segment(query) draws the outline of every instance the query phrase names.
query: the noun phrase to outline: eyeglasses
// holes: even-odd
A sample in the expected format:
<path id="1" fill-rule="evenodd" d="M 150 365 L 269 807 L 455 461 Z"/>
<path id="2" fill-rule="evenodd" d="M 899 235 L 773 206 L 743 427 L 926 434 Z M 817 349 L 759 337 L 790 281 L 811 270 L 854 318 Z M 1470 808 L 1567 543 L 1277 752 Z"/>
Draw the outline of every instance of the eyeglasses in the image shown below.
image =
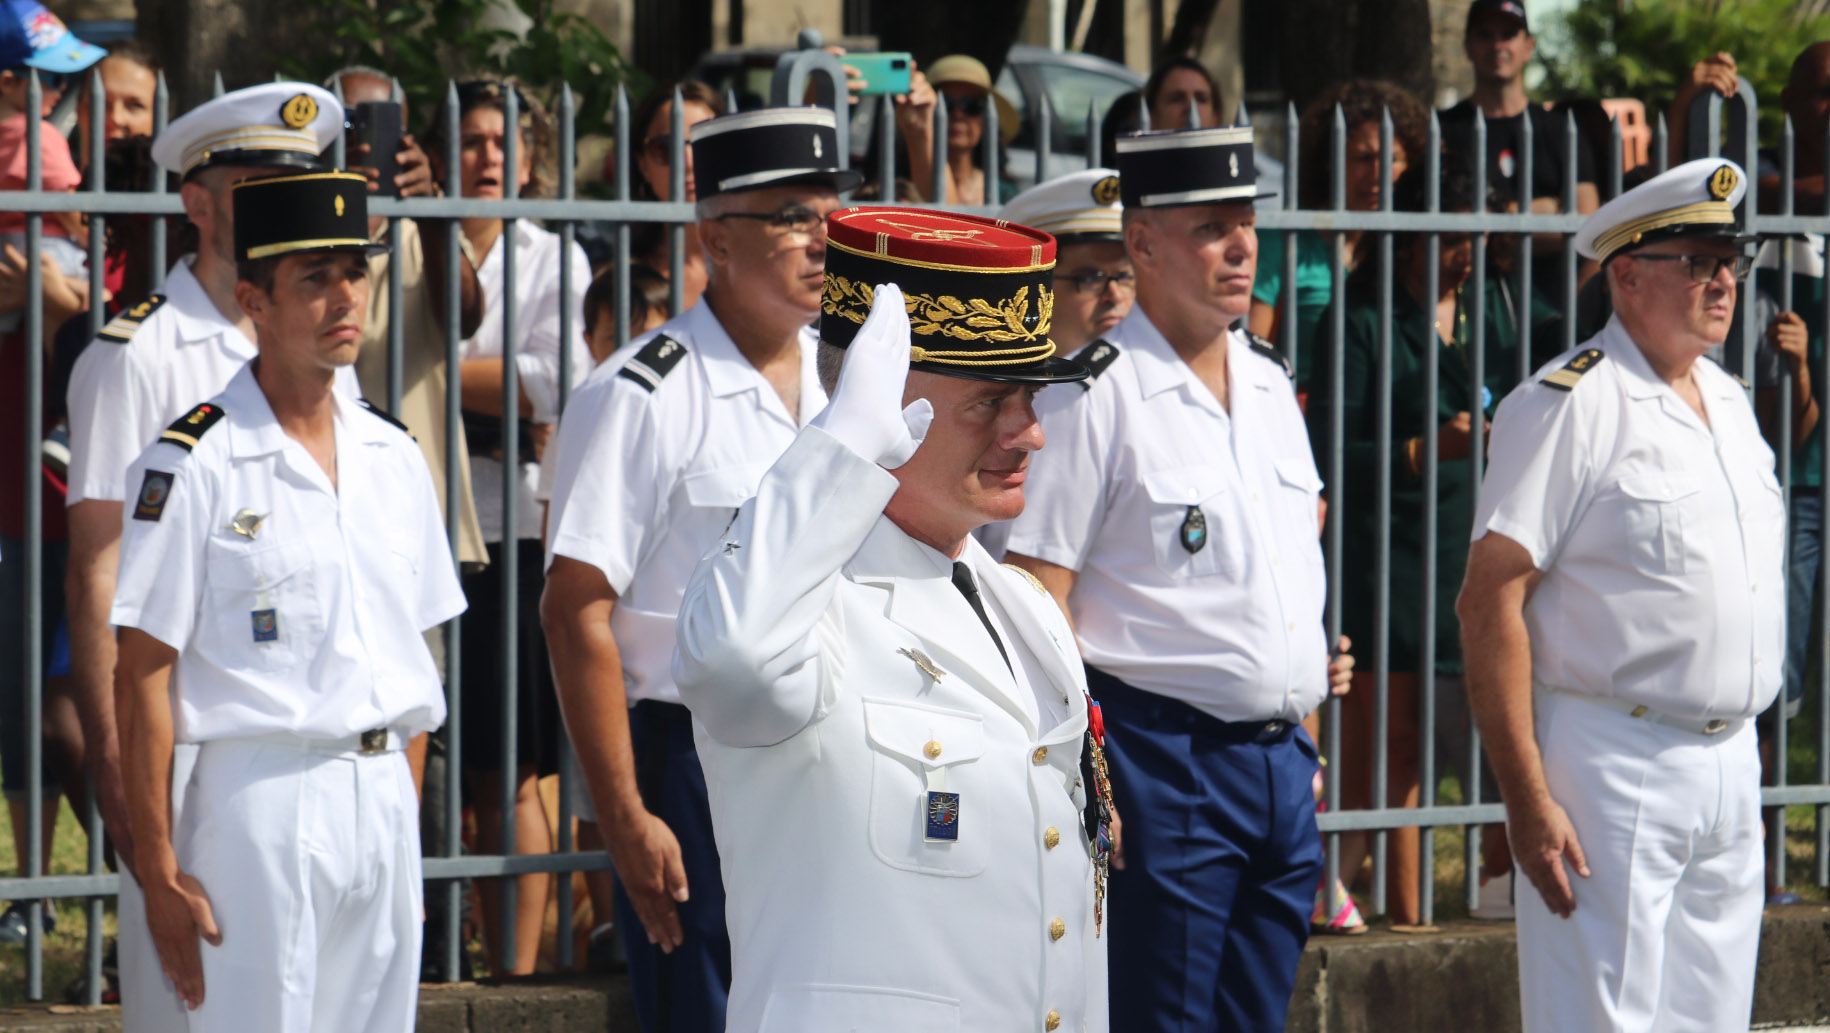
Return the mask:
<path id="1" fill-rule="evenodd" d="M 1112 274 L 1101 270 L 1090 270 L 1073 274 L 1059 274 L 1056 279 L 1071 283 L 1081 294 L 1096 295 L 1104 292 L 1108 282 L 1122 291 L 1136 291 L 1136 275 L 1131 270 Z"/>
<path id="2" fill-rule="evenodd" d="M 945 105 L 950 115 L 962 115 L 968 117 L 982 117 L 986 111 L 987 102 L 984 96 L 960 96 L 943 94 Z"/>
<path id="3" fill-rule="evenodd" d="M 1753 258 L 1744 254 L 1729 256 L 1709 254 L 1662 254 L 1630 253 L 1629 257 L 1642 260 L 1685 262 L 1688 274 L 1693 283 L 1706 284 L 1714 280 L 1722 268 L 1729 267 L 1736 282 L 1744 280 L 1752 268 Z"/>
<path id="4" fill-rule="evenodd" d="M 790 233 L 809 234 L 825 224 L 823 215 L 803 205 L 790 205 L 772 213 L 729 212 L 715 217 L 719 221 L 735 218 L 758 220 L 775 229 Z"/>

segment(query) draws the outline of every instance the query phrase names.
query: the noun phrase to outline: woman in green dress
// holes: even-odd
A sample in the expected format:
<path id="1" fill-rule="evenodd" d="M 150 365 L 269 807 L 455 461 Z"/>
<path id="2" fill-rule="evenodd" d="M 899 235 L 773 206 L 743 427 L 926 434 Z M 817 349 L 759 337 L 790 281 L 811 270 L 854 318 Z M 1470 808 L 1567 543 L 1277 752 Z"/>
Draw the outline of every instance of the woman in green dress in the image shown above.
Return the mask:
<path id="1" fill-rule="evenodd" d="M 1474 421 L 1484 428 L 1496 404 L 1517 381 L 1518 321 L 1511 278 L 1489 274 L 1482 297 L 1472 296 L 1473 238 L 1467 233 L 1440 234 L 1436 293 L 1428 295 L 1429 251 L 1423 234 L 1400 234 L 1394 239 L 1391 308 L 1391 367 L 1389 637 L 1382 643 L 1376 633 L 1379 529 L 1379 264 L 1376 257 L 1361 264 L 1346 286 L 1343 361 L 1338 372 L 1342 390 L 1343 481 L 1326 489 L 1330 519 L 1342 520 L 1342 631 L 1362 649 L 1359 671 L 1342 707 L 1342 808 L 1372 808 L 1377 659 L 1388 656 L 1388 806 L 1417 806 L 1419 789 L 1419 671 L 1429 663 L 1437 674 L 1437 693 L 1459 692 L 1461 662 L 1454 606 L 1466 562 L 1476 479 L 1470 456 Z M 1412 827 L 1391 833 L 1387 870 L 1389 911 L 1397 927 L 1420 921 L 1419 835 Z M 1319 465 L 1326 475 L 1335 368 L 1325 350 L 1317 355 L 1307 414 Z M 1424 517 L 1427 506 L 1436 511 L 1434 656 L 1423 657 Z M 1453 167 L 1441 176 L 1440 206 L 1446 213 L 1475 211 L 1471 175 Z M 1425 168 L 1415 164 L 1394 186 L 1394 209 L 1421 212 L 1425 199 Z M 1367 857 L 1370 835 L 1356 832 L 1342 836 L 1342 878 L 1351 883 Z M 1439 459 L 1434 497 L 1425 491 L 1426 435 L 1435 437 Z M 1484 322 L 1484 377 L 1476 384 L 1472 352 L 1474 321 Z M 1436 363 L 1439 384 L 1433 397 L 1426 390 L 1429 364 Z M 1533 324 L 1555 313 L 1534 304 Z"/>

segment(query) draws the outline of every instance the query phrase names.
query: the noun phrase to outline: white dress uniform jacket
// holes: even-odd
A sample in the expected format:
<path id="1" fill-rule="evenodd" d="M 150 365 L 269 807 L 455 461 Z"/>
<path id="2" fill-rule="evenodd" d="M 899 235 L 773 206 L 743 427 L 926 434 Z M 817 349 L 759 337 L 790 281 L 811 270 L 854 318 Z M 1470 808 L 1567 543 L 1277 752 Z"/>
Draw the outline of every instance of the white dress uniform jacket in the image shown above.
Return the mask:
<path id="1" fill-rule="evenodd" d="M 1525 608 L 1535 680 L 1554 689 L 1629 701 L 1678 718 L 1734 720 L 1760 714 L 1782 685 L 1785 641 L 1784 508 L 1772 456 L 1739 383 L 1711 360 L 1693 366 L 1709 415 L 1708 425 L 1657 375 L 1616 318 L 1584 346 L 1605 355 L 1567 393 L 1530 381 L 1510 393 L 1496 414 L 1474 539 L 1493 530 L 1521 544 L 1544 576 Z M 1546 368 L 1558 369 L 1580 352 L 1570 352 Z"/>
<path id="2" fill-rule="evenodd" d="M 701 303 L 601 363 L 573 396 L 557 436 L 558 460 L 549 516 L 549 557 L 564 556 L 599 568 L 618 597 L 610 625 L 621 654 L 628 701 L 681 702 L 671 676 L 675 620 L 689 575 L 803 424 L 826 405 L 815 365 L 817 339 L 810 329 L 801 333 L 800 419 L 789 413 L 774 388 L 736 347 L 707 304 Z"/>
<path id="3" fill-rule="evenodd" d="M 1011 522 L 1007 549 L 1079 572 L 1069 604 L 1085 661 L 1133 686 L 1188 703 L 1223 721 L 1300 720 L 1326 696 L 1328 651 L 1322 619 L 1326 585 L 1318 528 L 1319 477 L 1289 377 L 1280 360 L 1260 355 L 1238 331 L 1229 339 L 1230 413 L 1206 388 L 1139 307 L 1081 357 L 1099 368 L 1082 392 L 1064 387 L 1041 392 L 1035 406 L 1049 445 L 1032 457 L 1024 512 Z M 1183 545 L 1183 527 L 1198 513 L 1206 543 L 1193 552 Z M 1095 354 L 1101 343 L 1116 353 Z"/>
<path id="4" fill-rule="evenodd" d="M 1048 595 L 1020 572 L 996 566 L 970 538 L 961 557 L 1009 631 L 1013 664 L 1025 653 L 1073 702 L 1064 720 L 1037 727 L 1037 698 L 1019 687 L 989 634 L 951 580 L 951 561 L 897 529 L 882 513 L 899 482 L 816 427 L 802 431 L 694 574 L 680 613 L 674 677 L 694 717 L 721 856 L 742 860 L 724 867 L 734 964 L 728 1028 L 732 1033 L 849 1033 L 854 1030 L 977 1033 L 1106 1029 L 1104 946 L 1094 929 L 1094 875 L 1081 811 L 1080 756 L 1086 725 L 1084 677 L 1067 623 Z M 925 810 L 930 792 L 958 793 L 956 841 L 930 840 Z"/>

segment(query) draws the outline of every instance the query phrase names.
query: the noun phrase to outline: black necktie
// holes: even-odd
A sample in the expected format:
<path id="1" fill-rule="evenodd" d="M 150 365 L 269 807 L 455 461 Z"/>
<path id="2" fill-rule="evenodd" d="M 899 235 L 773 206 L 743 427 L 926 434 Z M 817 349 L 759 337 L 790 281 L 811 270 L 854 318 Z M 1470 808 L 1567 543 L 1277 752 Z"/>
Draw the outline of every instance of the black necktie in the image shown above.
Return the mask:
<path id="1" fill-rule="evenodd" d="M 971 571 L 964 562 L 956 561 L 953 565 L 952 582 L 965 598 L 984 626 L 1010 669 L 1011 665 L 1006 649 L 987 614 Z"/>

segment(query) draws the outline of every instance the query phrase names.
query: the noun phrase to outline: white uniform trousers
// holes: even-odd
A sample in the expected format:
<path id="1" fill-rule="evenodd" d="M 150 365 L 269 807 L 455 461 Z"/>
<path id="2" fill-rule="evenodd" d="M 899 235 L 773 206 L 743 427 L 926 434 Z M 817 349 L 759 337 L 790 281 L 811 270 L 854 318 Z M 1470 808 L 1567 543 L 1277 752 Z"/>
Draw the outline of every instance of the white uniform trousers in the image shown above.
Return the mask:
<path id="1" fill-rule="evenodd" d="M 146 921 L 143 893 L 131 872 L 120 870 L 120 887 L 117 910 L 116 962 L 120 981 L 123 1033 L 186 1033 L 189 1029 L 187 1010 L 166 978 Z M 176 743 L 173 756 L 171 808 L 175 819 L 183 813 L 184 795 L 196 761 L 197 746 Z"/>
<path id="2" fill-rule="evenodd" d="M 202 745 L 175 843 L 180 866 L 200 882 L 210 899 L 223 944 L 202 946 L 205 1002 L 189 1016 L 191 1033 L 238 1033 L 253 1028 L 278 1033 L 410 1033 L 414 1029 L 420 966 L 422 899 L 417 800 L 405 754 L 398 750 L 370 755 L 293 741 L 231 740 Z"/>
<path id="3" fill-rule="evenodd" d="M 1554 917 L 1529 883 L 1516 894 L 1523 1025 L 1526 1033 L 1722 1033 L 1748 1030 L 1763 904 L 1763 866 L 1759 798 L 1760 769 L 1753 721 L 1714 736 L 1662 726 L 1573 695 L 1537 690 L 1534 699 L 1537 735 L 1550 792 L 1570 817 L 1592 875 L 1586 880 L 1568 871 L 1577 906 L 1570 919 Z"/>

